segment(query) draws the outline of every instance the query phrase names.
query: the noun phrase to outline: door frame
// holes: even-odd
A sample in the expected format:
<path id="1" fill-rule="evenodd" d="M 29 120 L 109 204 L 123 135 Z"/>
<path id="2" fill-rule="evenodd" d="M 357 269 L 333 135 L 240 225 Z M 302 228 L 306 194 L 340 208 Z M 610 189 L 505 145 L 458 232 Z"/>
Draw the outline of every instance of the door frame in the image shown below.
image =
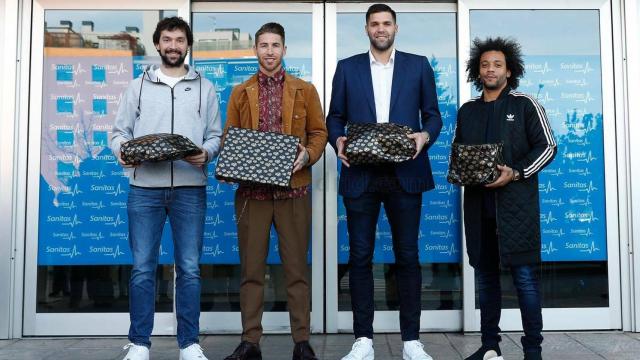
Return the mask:
<path id="1" fill-rule="evenodd" d="M 618 221 L 619 215 L 626 215 L 626 169 L 623 163 L 618 163 L 617 152 L 624 156 L 625 130 L 623 126 L 614 123 L 603 127 L 605 157 L 604 161 L 605 171 L 607 243 L 609 294 L 609 308 L 543 308 L 543 318 L 546 330 L 621 329 L 621 289 L 620 244 L 628 242 L 627 231 L 618 227 L 622 225 Z M 623 119 L 623 115 L 616 117 L 616 110 L 620 115 L 620 105 L 615 99 L 614 76 L 614 55 L 612 39 L 612 15 L 611 5 L 608 0 L 587 0 L 579 2 L 546 0 L 524 0 L 516 2 L 505 0 L 459 0 L 458 25 L 459 69 L 464 69 L 469 55 L 470 43 L 470 10 L 582 10 L 586 9 L 599 10 L 602 77 L 603 119 Z M 475 286 L 474 273 L 465 253 L 463 272 L 464 284 L 464 331 L 480 331 L 480 312 L 475 307 Z M 519 309 L 504 309 L 500 325 L 503 330 L 512 331 L 522 331 Z M 471 98 L 471 85 L 466 82 L 466 77 L 459 75 L 459 91 L 461 104 Z M 567 323 L 568 316 L 573 320 Z"/>
<path id="2" fill-rule="evenodd" d="M 324 90 L 324 64 L 322 60 L 324 56 L 324 7 L 322 3 L 269 3 L 247 2 L 233 3 L 229 2 L 215 3 L 196 2 L 192 4 L 191 13 L 211 12 L 218 13 L 311 13 L 312 19 L 312 82 L 320 95 Z M 312 257 L 311 288 L 311 333 L 322 333 L 324 329 L 324 238 L 325 234 L 324 223 L 324 154 L 312 168 L 312 222 L 311 245 Z M 242 333 L 241 313 L 237 312 L 201 312 L 201 333 Z M 262 322 L 265 333 L 290 333 L 289 312 L 264 312 Z M 320 102 L 324 105 L 322 96 Z"/>
<path id="3" fill-rule="evenodd" d="M 338 283 L 337 279 L 338 257 L 338 224 L 337 220 L 338 202 L 338 184 L 337 157 L 333 148 L 328 146 L 325 153 L 326 161 L 325 177 L 326 181 L 326 206 L 325 210 L 326 228 L 326 329 L 328 333 L 353 332 L 352 311 L 338 311 Z M 375 3 L 325 3 L 326 37 L 325 82 L 330 85 L 337 65 L 337 13 L 366 13 L 367 8 Z M 462 327 L 462 310 L 422 310 L 421 314 L 420 331 L 459 331 Z M 394 3 L 389 5 L 398 13 L 408 12 L 457 13 L 457 7 L 454 3 Z M 398 323 L 399 311 L 376 311 L 373 326 L 375 332 L 399 332 L 400 328 Z M 327 86 L 325 93 L 326 104 L 331 97 L 331 87 Z"/>

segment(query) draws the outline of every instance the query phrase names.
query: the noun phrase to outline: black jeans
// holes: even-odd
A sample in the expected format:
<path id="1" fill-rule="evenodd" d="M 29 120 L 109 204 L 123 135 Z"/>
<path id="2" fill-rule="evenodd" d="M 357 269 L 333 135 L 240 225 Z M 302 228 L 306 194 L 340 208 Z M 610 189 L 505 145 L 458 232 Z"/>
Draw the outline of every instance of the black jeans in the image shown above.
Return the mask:
<path id="1" fill-rule="evenodd" d="M 392 181 L 380 181 L 370 186 L 369 190 L 357 198 L 343 198 L 346 210 L 350 249 L 349 263 L 350 267 L 349 279 L 353 317 L 353 329 L 356 338 L 363 337 L 373 338 L 374 294 L 372 267 L 376 229 L 381 204 L 384 204 L 391 229 L 396 266 L 397 285 L 400 310 L 400 326 L 403 341 L 418 340 L 421 310 L 420 291 L 422 281 L 418 253 L 418 237 L 422 199 L 422 193 L 413 194 L 405 192 L 400 188 L 396 179 L 387 179 Z M 385 190 L 375 184 L 384 186 Z"/>
<path id="2" fill-rule="evenodd" d="M 481 314 L 481 329 L 483 346 L 490 348 L 494 347 L 501 341 L 499 324 L 502 306 L 502 298 L 500 282 L 500 271 L 495 219 L 484 219 L 481 262 L 475 270 L 476 280 L 479 296 L 479 303 Z M 521 339 L 524 352 L 541 353 L 541 344 L 543 340 L 541 333 L 543 325 L 542 320 L 539 284 L 537 273 L 538 267 L 534 265 L 520 265 L 518 266 L 510 266 L 513 282 L 517 292 L 523 327 L 525 335 Z"/>

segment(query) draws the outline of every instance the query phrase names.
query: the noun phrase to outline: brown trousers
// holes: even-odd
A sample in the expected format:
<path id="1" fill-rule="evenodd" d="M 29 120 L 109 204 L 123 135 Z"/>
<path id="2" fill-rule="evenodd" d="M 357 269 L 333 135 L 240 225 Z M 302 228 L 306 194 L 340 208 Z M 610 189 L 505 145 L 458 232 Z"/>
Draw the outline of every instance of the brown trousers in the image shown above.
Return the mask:
<path id="1" fill-rule="evenodd" d="M 278 234 L 279 244 L 279 252 L 285 275 L 287 294 L 287 303 L 293 340 L 297 342 L 308 340 L 310 331 L 310 294 L 307 257 L 310 236 L 311 214 L 311 194 L 295 199 L 273 200 L 254 200 L 245 197 L 236 192 L 235 203 L 241 265 L 240 303 L 243 331 L 242 340 L 254 343 L 259 343 L 263 330 L 261 322 L 263 311 L 266 262 L 268 251 L 270 228 L 273 223 Z"/>

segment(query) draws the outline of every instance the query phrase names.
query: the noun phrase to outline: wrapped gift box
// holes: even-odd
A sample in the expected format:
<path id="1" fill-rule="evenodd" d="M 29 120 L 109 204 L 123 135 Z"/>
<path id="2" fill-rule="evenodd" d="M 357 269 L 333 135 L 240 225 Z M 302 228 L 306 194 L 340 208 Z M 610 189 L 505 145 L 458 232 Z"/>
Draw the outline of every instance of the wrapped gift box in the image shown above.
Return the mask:
<path id="1" fill-rule="evenodd" d="M 411 128 L 391 123 L 378 124 L 376 123 L 350 123 L 347 127 L 347 137 L 345 154 L 352 165 L 395 163 L 406 161 L 412 158 L 416 150 L 415 142 L 406 136 L 413 132 Z"/>
<path id="2" fill-rule="evenodd" d="M 274 132 L 264 132 L 248 129 L 230 127 L 227 131 L 219 158 L 217 163 L 215 175 L 217 179 L 233 182 L 244 183 L 253 183 L 285 187 L 289 187 L 295 160 L 297 155 L 298 137 Z"/>
<path id="3" fill-rule="evenodd" d="M 124 162 L 128 164 L 139 164 L 146 161 L 154 162 L 180 160 L 187 156 L 200 153 L 202 151 L 191 140 L 181 135 L 164 133 L 156 133 L 143 136 L 127 141 L 121 145 L 121 157 Z"/>

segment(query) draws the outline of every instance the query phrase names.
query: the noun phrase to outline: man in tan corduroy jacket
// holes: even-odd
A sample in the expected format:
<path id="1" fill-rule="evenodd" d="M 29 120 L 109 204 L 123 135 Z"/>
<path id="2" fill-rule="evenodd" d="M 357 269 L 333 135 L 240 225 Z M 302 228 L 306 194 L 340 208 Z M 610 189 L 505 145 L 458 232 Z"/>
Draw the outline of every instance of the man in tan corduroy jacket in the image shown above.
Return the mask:
<path id="1" fill-rule="evenodd" d="M 259 71 L 247 81 L 235 87 L 229 99 L 225 132 L 230 126 L 282 133 L 299 137 L 300 142 L 291 180 L 291 189 L 285 190 L 270 187 L 241 185 L 236 192 L 235 203 L 241 266 L 240 300 L 243 330 L 241 343 L 227 360 L 261 359 L 259 343 L 262 333 L 261 321 L 263 310 L 265 272 L 270 230 L 273 223 L 278 234 L 280 255 L 285 275 L 292 336 L 295 343 L 293 354 L 293 360 L 309 360 L 317 359 L 308 341 L 310 333 L 310 293 L 307 257 L 310 236 L 311 218 L 311 167 L 321 156 L 327 141 L 327 134 L 320 99 L 314 86 L 287 73 L 282 65 L 282 59 L 286 52 L 284 29 L 278 23 L 267 23 L 256 32 L 254 49 L 259 62 Z"/>

